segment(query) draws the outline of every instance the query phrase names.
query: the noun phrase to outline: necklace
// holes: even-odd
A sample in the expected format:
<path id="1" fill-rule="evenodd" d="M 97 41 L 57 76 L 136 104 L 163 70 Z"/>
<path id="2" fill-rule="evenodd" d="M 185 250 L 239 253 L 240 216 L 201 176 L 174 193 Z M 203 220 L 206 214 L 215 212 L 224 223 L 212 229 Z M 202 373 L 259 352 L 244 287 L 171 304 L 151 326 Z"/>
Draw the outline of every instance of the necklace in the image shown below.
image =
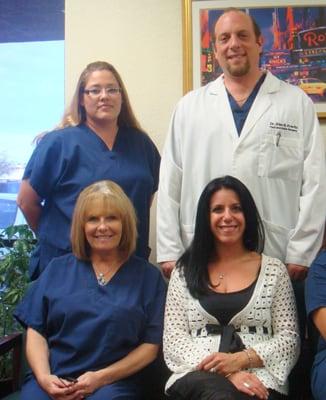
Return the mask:
<path id="1" fill-rule="evenodd" d="M 96 277 L 97 281 L 100 286 L 105 286 L 108 282 L 118 270 L 121 264 L 119 261 L 113 261 L 113 264 L 109 265 L 106 264 L 108 269 L 107 270 L 106 272 L 103 272 L 99 271 L 98 273 L 97 267 L 93 264 L 95 263 L 92 264 Z M 106 276 L 109 275 L 109 277 Z"/>
<path id="2" fill-rule="evenodd" d="M 102 286 L 106 285 L 107 281 L 105 278 L 109 273 L 110 271 L 110 267 L 105 273 L 101 272 L 97 272 L 96 268 L 93 263 L 93 266 L 97 280 L 98 284 L 101 286 Z"/>
<path id="3" fill-rule="evenodd" d="M 239 98 L 234 95 L 226 88 L 227 92 L 230 98 L 231 96 L 233 100 L 239 105 L 243 104 L 249 97 L 251 93 L 251 92 L 246 95 L 245 97 Z"/>
<path id="4" fill-rule="evenodd" d="M 104 286 L 106 283 L 105 276 L 108 272 L 104 274 L 101 271 L 97 276 L 97 281 L 100 286 Z"/>
<path id="5" fill-rule="evenodd" d="M 225 276 L 225 274 L 223 273 L 219 273 L 218 276 L 219 282 L 218 280 L 217 284 L 211 284 L 212 287 L 215 288 L 219 287 L 221 284 Z"/>
<path id="6" fill-rule="evenodd" d="M 248 99 L 249 95 L 241 99 L 236 99 L 238 98 L 233 97 L 235 101 L 239 104 L 243 103 Z"/>

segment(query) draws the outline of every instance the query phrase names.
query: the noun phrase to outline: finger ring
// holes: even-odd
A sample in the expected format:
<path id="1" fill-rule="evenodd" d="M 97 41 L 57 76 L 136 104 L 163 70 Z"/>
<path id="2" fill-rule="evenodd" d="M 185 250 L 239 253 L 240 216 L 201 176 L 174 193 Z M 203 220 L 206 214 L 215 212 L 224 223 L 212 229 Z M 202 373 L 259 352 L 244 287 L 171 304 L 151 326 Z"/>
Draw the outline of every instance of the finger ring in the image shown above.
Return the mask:
<path id="1" fill-rule="evenodd" d="M 251 386 L 249 383 L 245 382 L 243 384 L 246 388 L 250 388 Z"/>
<path id="2" fill-rule="evenodd" d="M 211 370 L 211 372 L 216 372 L 217 368 L 216 370 L 216 367 L 212 367 Z"/>

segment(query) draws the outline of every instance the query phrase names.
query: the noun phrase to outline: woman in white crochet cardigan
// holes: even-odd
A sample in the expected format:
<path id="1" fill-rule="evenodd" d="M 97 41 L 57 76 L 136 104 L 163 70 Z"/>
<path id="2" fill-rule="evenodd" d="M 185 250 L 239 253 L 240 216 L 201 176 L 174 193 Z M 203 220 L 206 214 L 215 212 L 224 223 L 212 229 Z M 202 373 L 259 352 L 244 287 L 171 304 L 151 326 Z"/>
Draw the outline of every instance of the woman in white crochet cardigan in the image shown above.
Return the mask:
<path id="1" fill-rule="evenodd" d="M 175 400 L 190 400 L 263 399 L 276 400 L 285 398 L 288 390 L 287 378 L 298 357 L 299 345 L 296 308 L 291 283 L 285 266 L 278 260 L 262 254 L 264 243 L 263 226 L 253 199 L 247 188 L 236 178 L 227 176 L 213 180 L 207 185 L 199 200 L 193 241 L 188 249 L 180 258 L 170 280 L 166 306 L 164 336 L 164 354 L 167 365 L 173 373 L 166 385 L 167 393 Z"/>

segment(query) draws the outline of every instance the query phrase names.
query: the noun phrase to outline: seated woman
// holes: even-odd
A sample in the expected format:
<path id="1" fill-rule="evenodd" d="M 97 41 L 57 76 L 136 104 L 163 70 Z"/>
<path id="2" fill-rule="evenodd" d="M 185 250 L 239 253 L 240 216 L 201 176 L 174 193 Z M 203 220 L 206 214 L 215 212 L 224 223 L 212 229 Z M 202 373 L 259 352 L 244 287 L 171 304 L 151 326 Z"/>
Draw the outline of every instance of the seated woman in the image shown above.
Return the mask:
<path id="1" fill-rule="evenodd" d="M 278 260 L 262 254 L 264 239 L 263 226 L 253 199 L 248 190 L 238 179 L 228 176 L 212 180 L 205 188 L 199 200 L 193 242 L 177 262 L 177 266 L 171 278 L 168 290 L 163 341 L 164 356 L 168 367 L 173 373 L 166 385 L 167 392 L 174 399 L 215 399 L 283 399 L 287 393 L 287 376 L 297 360 L 299 349 L 299 340 L 296 309 L 291 283 L 285 266 Z"/>
<path id="2" fill-rule="evenodd" d="M 312 370 L 311 383 L 312 393 L 315 400 L 326 400 L 326 314 L 326 232 L 324 235 L 324 242 L 321 251 L 309 269 L 308 277 L 306 283 L 305 293 L 307 313 L 318 330 L 321 336 L 319 340 L 317 352 L 314 361 Z"/>
<path id="3" fill-rule="evenodd" d="M 130 201 L 118 185 L 110 181 L 100 181 L 84 189 L 78 198 L 73 216 L 71 235 L 73 253 L 53 259 L 46 270 L 33 285 L 15 312 L 15 317 L 27 328 L 26 347 L 27 358 L 33 373 L 26 380 L 22 389 L 21 399 L 57 399 L 74 400 L 86 397 L 93 400 L 122 399 L 141 399 L 140 371 L 156 358 L 163 331 L 163 318 L 166 288 L 165 283 L 158 269 L 142 259 L 132 255 L 136 245 L 136 219 L 134 209 Z"/>

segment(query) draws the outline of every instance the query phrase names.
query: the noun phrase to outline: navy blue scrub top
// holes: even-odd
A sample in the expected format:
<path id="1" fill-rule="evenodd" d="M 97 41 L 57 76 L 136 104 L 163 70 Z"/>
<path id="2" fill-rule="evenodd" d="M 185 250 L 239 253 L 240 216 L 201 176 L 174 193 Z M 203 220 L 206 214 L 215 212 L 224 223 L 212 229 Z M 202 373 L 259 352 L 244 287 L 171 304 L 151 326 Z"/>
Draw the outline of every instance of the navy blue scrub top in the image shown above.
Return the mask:
<path id="1" fill-rule="evenodd" d="M 239 106 L 238 104 L 231 94 L 227 91 L 229 101 L 237 131 L 237 132 L 240 137 L 241 132 L 246 120 L 252 105 L 257 95 L 260 88 L 265 80 L 266 74 L 263 74 L 258 81 L 255 86 L 251 93 L 243 105 Z"/>
<path id="2" fill-rule="evenodd" d="M 317 308 L 326 307 L 326 250 L 323 250 L 317 257 L 309 269 L 308 276 L 306 280 L 305 295 L 307 313 L 309 317 Z M 321 336 L 319 339 L 317 353 L 315 356 L 312 370 L 311 383 L 313 395 L 316 400 L 322 400 L 326 399 L 326 387 L 325 383 L 326 375 L 326 341 Z"/>
<path id="3" fill-rule="evenodd" d="M 306 280 L 305 295 L 307 314 L 310 316 L 317 309 L 322 307 L 326 307 L 326 250 L 323 250 L 317 257 L 314 261 L 309 270 L 308 276 Z M 326 359 L 326 341 L 322 338 L 320 338 L 318 348 L 318 352 L 324 352 L 324 356 Z"/>
<path id="4" fill-rule="evenodd" d="M 44 205 L 37 234 L 40 244 L 44 243 L 58 249 L 70 251 L 70 227 L 73 210 L 78 196 L 82 189 L 96 181 L 105 180 L 111 180 L 120 185 L 131 200 L 135 208 L 138 219 L 138 238 L 136 254 L 147 259 L 149 255 L 148 241 L 149 235 L 150 202 L 153 194 L 157 191 L 159 175 L 160 156 L 156 147 L 147 135 L 132 128 L 119 128 L 112 152 L 97 134 L 85 125 L 75 127 L 69 127 L 46 134 L 34 151 L 25 170 L 23 179 L 28 179 L 32 187 L 44 201 Z M 46 266 L 40 266 L 42 271 Z"/>
<path id="5" fill-rule="evenodd" d="M 142 343 L 160 344 L 162 339 L 164 309 L 166 290 L 166 285 L 158 269 L 143 259 L 133 256 L 125 263 L 105 286 L 99 285 L 90 263 L 77 260 L 71 253 L 52 260 L 45 270 L 33 284 L 24 299 L 16 309 L 14 315 L 23 326 L 33 328 L 47 339 L 50 352 L 50 362 L 51 372 L 56 375 L 77 377 L 84 372 L 103 368 L 121 359 Z"/>

